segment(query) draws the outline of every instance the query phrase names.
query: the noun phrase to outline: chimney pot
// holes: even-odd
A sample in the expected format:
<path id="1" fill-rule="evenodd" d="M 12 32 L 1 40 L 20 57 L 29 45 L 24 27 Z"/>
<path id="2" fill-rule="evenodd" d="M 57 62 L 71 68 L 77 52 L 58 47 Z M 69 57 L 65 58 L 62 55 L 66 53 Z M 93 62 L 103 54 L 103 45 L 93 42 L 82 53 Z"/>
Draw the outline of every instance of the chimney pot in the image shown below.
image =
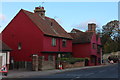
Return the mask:
<path id="1" fill-rule="evenodd" d="M 38 15 L 41 16 L 43 18 L 45 18 L 45 12 L 44 7 L 35 7 L 34 13 L 40 14 Z"/>

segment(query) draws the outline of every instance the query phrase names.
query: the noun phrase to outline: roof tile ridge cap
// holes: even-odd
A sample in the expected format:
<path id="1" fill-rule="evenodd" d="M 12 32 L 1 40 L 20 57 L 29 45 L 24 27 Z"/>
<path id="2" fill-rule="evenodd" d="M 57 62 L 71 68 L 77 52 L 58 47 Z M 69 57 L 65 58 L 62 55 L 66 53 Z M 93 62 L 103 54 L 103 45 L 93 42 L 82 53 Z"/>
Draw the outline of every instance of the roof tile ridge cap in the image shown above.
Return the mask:
<path id="1" fill-rule="evenodd" d="M 33 12 L 28 11 L 24 9 L 20 9 L 24 12 L 26 12 L 34 14 Z"/>
<path id="2" fill-rule="evenodd" d="M 73 30 L 76 30 L 82 33 L 84 33 L 84 32 L 78 29 L 73 28 Z"/>
<path id="3" fill-rule="evenodd" d="M 45 16 L 46 19 L 54 20 L 55 19 Z"/>

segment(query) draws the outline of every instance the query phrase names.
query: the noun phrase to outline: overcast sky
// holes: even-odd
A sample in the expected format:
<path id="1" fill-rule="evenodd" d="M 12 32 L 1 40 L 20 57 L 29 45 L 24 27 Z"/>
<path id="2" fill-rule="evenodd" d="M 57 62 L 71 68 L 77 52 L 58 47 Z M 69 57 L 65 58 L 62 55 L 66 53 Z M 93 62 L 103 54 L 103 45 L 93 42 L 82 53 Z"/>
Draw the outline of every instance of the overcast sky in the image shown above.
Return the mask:
<path id="1" fill-rule="evenodd" d="M 14 17 L 19 11 L 20 9 L 24 9 L 33 12 L 34 8 L 41 5 L 44 6 L 44 7 L 46 11 L 46 16 L 56 19 L 64 29 L 68 32 L 69 32 L 74 28 L 76 28 L 84 31 L 87 30 L 87 26 L 88 22 L 93 22 L 97 24 L 100 27 L 104 25 L 108 22 L 112 20 L 117 20 L 118 18 L 118 2 L 112 2 L 114 1 L 108 2 L 46 2 L 43 4 L 40 3 L 42 2 L 13 2 L 15 1 L 11 2 L 3 1 L 5 2 L 0 3 L 1 7 L 0 5 L 0 33 L 3 30 Z"/>

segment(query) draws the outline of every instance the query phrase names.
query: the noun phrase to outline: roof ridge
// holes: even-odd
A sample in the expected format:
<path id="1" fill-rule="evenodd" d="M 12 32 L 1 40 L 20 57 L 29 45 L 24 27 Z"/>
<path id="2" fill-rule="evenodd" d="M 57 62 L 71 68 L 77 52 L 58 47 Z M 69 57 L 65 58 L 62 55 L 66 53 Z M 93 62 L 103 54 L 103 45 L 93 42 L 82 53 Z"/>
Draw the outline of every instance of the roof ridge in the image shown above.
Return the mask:
<path id="1" fill-rule="evenodd" d="M 33 14 L 35 13 L 22 9 L 20 9 L 24 12 L 28 12 Z"/>

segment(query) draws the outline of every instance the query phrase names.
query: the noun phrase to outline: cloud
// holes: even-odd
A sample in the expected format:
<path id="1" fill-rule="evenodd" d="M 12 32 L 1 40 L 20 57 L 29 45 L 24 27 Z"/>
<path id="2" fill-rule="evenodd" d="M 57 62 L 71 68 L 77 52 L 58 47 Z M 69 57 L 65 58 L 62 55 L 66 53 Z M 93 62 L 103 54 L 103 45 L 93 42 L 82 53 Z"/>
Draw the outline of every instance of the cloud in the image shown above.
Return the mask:
<path id="1" fill-rule="evenodd" d="M 81 22 L 79 22 L 81 23 L 73 26 L 73 27 L 83 31 L 86 31 L 88 29 L 88 25 L 89 23 L 93 23 L 97 24 L 97 21 L 94 19 L 92 19 L 87 21 Z"/>
<path id="2" fill-rule="evenodd" d="M 1 21 L 6 19 L 5 15 L 1 14 L 0 15 L 0 19 Z"/>

